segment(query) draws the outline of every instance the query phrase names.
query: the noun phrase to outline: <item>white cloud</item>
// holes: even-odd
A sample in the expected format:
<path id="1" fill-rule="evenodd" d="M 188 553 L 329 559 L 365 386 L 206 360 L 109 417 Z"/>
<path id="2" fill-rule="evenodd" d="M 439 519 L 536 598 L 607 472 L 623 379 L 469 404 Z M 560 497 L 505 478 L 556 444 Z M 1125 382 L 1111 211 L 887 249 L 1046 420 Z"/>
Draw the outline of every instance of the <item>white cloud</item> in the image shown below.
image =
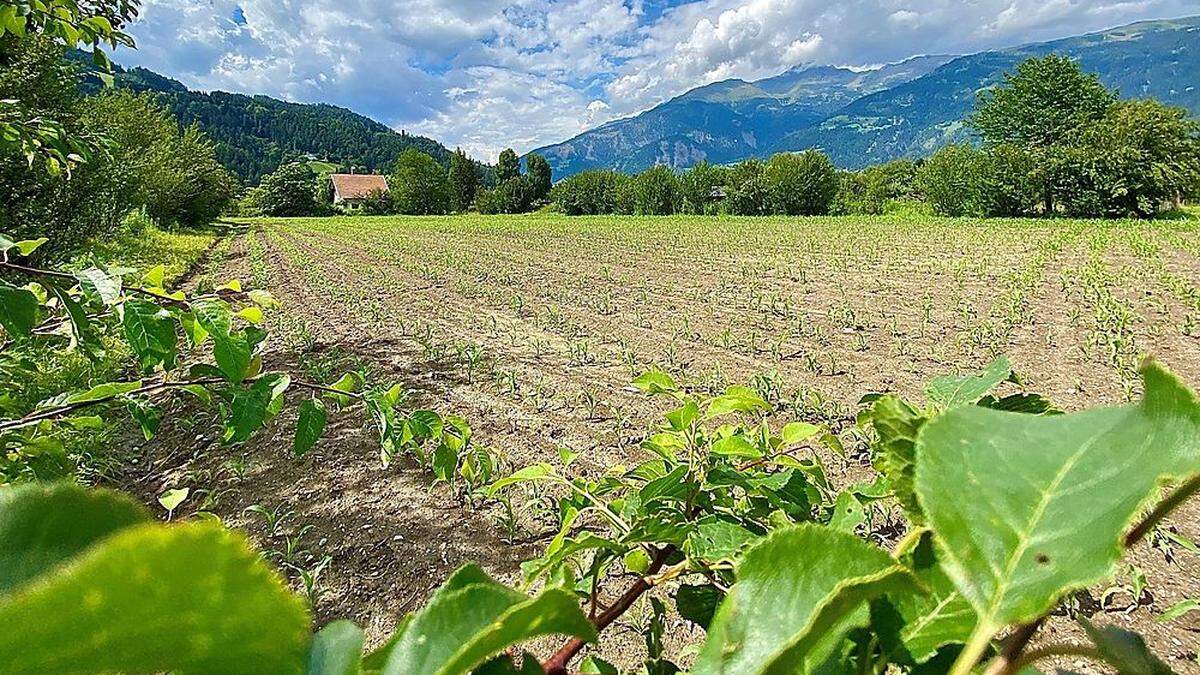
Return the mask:
<path id="1" fill-rule="evenodd" d="M 145 0 L 142 19 L 132 28 L 140 50 L 117 53 L 120 63 L 150 67 L 196 88 L 262 93 L 300 101 L 324 101 L 349 107 L 390 125 L 433 136 L 451 146 L 460 145 L 484 160 L 510 144 L 521 152 L 562 139 L 613 118 L 642 110 L 700 84 L 733 77 L 755 79 L 809 63 L 872 64 L 898 60 L 919 53 L 964 53 L 1095 30 L 1134 20 L 1196 13 L 1198 0 L 864 0 L 833 3 L 820 0 Z"/>

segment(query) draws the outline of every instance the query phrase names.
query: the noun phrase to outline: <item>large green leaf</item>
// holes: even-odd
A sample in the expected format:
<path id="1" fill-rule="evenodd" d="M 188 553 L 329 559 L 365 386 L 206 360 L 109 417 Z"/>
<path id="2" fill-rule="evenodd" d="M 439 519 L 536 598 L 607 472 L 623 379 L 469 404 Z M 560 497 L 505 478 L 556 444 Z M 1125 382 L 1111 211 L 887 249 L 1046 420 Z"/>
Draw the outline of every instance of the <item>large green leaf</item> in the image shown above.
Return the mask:
<path id="1" fill-rule="evenodd" d="M 214 299 L 202 299 L 194 302 L 192 308 L 196 323 L 211 336 L 214 344 L 213 353 L 218 367 L 224 376 L 231 382 L 238 383 L 245 379 L 253 354 L 253 348 L 245 332 L 234 332 L 232 328 L 233 315 L 230 306 L 223 301 Z"/>
<path id="2" fill-rule="evenodd" d="M 352 622 L 344 620 L 338 620 L 327 625 L 315 635 L 309 654 L 305 675 L 355 675 L 359 674 L 365 637 L 362 630 Z"/>
<path id="3" fill-rule="evenodd" d="M 122 285 L 120 276 L 113 276 L 95 267 L 91 267 L 76 273 L 76 277 L 79 281 L 82 288 L 100 298 L 105 305 L 112 306 L 120 299 Z"/>
<path id="4" fill-rule="evenodd" d="M 132 392 L 141 388 L 143 384 L 141 380 L 129 382 L 113 382 L 97 385 L 85 391 L 70 395 L 65 400 L 65 404 L 87 403 L 101 401 Z"/>
<path id="5" fill-rule="evenodd" d="M 931 381 L 926 388 L 926 394 L 933 405 L 939 408 L 945 409 L 974 404 L 1003 382 L 1013 377 L 1011 365 L 1007 358 L 999 357 L 983 371 L 975 375 L 939 377 Z"/>
<path id="6" fill-rule="evenodd" d="M 118 493 L 102 490 L 89 490 L 72 483 L 47 485 L 37 484 L 0 489 L 0 595 L 11 591 L 18 586 L 76 555 L 98 540 L 129 526 L 150 520 L 150 516 L 146 509 L 131 499 Z"/>
<path id="7" fill-rule="evenodd" d="M 37 323 L 37 312 L 39 304 L 37 298 L 29 289 L 12 286 L 0 281 L 0 324 L 11 336 L 20 337 L 28 335 Z"/>
<path id="8" fill-rule="evenodd" d="M 167 369 L 174 366 L 177 344 L 176 321 L 170 312 L 152 302 L 139 299 L 129 299 L 123 305 L 122 325 L 126 339 L 140 363 L 143 371 L 149 371 L 160 365 Z"/>
<path id="9" fill-rule="evenodd" d="M 151 523 L 124 528 L 37 581 L 0 600 L 0 624 L 12 628 L 0 633 L 0 660 L 6 673 L 143 672 L 299 672 L 309 640 L 309 616 L 301 601 L 285 587 L 281 579 L 249 547 L 242 536 L 212 524 L 165 526 Z"/>
<path id="10" fill-rule="evenodd" d="M 477 567 L 467 566 L 455 573 L 406 627 L 403 635 L 392 648 L 384 672 L 393 675 L 454 675 L 465 673 L 507 647 L 541 635 L 559 634 L 594 640 L 596 636 L 595 628 L 583 614 L 574 595 L 561 589 L 550 589 L 533 598 L 505 587 L 491 579 Z"/>
<path id="11" fill-rule="evenodd" d="M 1080 615 L 1079 621 L 1105 661 L 1116 668 L 1119 675 L 1173 675 L 1174 671 L 1149 649 L 1141 635 L 1115 626 L 1097 626 Z"/>
<path id="12" fill-rule="evenodd" d="M 327 421 L 327 414 L 325 406 L 321 399 L 314 397 L 302 401 L 298 407 L 298 419 L 296 433 L 293 444 L 293 456 L 301 457 L 308 452 L 322 435 Z"/>
<path id="13" fill-rule="evenodd" d="M 919 525 L 925 521 L 917 499 L 913 483 L 915 472 L 915 447 L 920 428 L 927 419 L 898 397 L 894 396 L 884 396 L 875 402 L 870 411 L 870 419 L 878 438 L 873 448 L 875 454 L 874 465 L 887 479 L 894 495 L 904 508 L 911 522 Z"/>
<path id="14" fill-rule="evenodd" d="M 977 611 L 986 629 L 1032 620 L 1049 609 L 1064 592 L 1105 579 L 1122 552 L 1121 535 L 1155 490 L 1160 477 L 1179 477 L 1200 471 L 1200 409 L 1193 394 L 1166 371 L 1152 364 L 1144 368 L 1145 398 L 1139 405 L 1048 417 L 1002 412 L 975 406 L 956 408 L 927 423 L 919 434 L 915 488 L 936 536 L 941 563 L 956 587 Z"/>
<path id="15" fill-rule="evenodd" d="M 839 644 L 852 626 L 865 624 L 868 618 L 865 602 L 888 591 L 900 593 L 914 587 L 913 576 L 883 551 L 852 535 L 808 524 L 775 532 L 745 554 L 738 570 L 738 580 L 717 612 L 692 672 L 697 675 L 723 673 L 746 675 L 757 673 L 812 673 Z"/>

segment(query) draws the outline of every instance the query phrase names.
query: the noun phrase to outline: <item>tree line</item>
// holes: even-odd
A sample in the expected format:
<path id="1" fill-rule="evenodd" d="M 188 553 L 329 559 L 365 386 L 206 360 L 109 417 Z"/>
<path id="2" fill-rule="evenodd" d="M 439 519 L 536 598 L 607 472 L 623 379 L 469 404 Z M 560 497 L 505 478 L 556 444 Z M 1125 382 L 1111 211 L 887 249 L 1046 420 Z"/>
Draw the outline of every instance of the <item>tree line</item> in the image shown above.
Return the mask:
<path id="1" fill-rule="evenodd" d="M 334 206 L 330 175 L 317 173 L 306 162 L 292 162 L 266 176 L 260 185 L 247 192 L 238 209 L 245 215 L 278 216 L 315 216 L 346 212 L 361 213 L 367 215 L 440 215 L 473 211 L 485 214 L 524 213 L 546 205 L 551 191 L 552 173 L 548 162 L 538 154 L 526 157 L 523 173 L 520 159 L 511 148 L 503 151 L 495 168 L 490 172 L 459 148 L 451 153 L 447 168 L 429 154 L 416 148 L 408 148 L 397 157 L 388 176 L 389 190 L 373 193 L 351 210 L 341 210 Z"/>
<path id="2" fill-rule="evenodd" d="M 748 215 L 877 215 L 899 201 L 919 204 L 939 215 L 988 217 L 1061 216 L 1106 218 L 1151 217 L 1200 193 L 1200 125 L 1184 110 L 1152 100 L 1123 101 L 1067 57 L 1054 55 L 1025 61 L 997 88 L 981 95 L 975 114 L 968 121 L 981 143 L 949 145 L 925 160 L 898 160 L 856 172 L 840 172 L 820 150 L 775 155 L 767 160 L 749 159 L 729 167 L 702 163 L 679 174 L 662 165 L 633 176 L 601 170 L 583 172 L 556 184 L 552 197 L 558 209 L 569 215 L 625 214 L 630 215 L 713 214 Z"/>
<path id="3" fill-rule="evenodd" d="M 109 88 L 96 96 L 84 96 L 77 85 L 80 68 L 66 57 L 65 45 L 44 36 L 19 36 L 10 32 L 0 39 L 0 100 L 12 103 L 19 118 L 54 121 L 53 136 L 78 139 L 92 150 L 84 162 L 82 151 L 69 153 L 63 161 L 37 153 L 29 154 L 13 143 L 0 143 L 0 229 L 19 238 L 51 236 L 53 244 L 39 253 L 50 257 L 74 249 L 91 237 L 111 233 L 123 226 L 138 228 L 152 222 L 165 228 L 202 226 L 220 215 L 236 194 L 237 181 L 218 161 L 215 144 L 195 126 L 184 126 L 150 95 Z"/>

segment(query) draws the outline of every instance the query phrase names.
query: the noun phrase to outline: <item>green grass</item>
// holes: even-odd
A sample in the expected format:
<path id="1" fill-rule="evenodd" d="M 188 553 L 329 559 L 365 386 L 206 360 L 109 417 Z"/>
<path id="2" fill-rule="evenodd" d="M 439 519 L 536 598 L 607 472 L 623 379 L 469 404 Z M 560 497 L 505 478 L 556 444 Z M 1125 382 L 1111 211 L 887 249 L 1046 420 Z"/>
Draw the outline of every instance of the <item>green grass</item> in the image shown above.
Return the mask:
<path id="1" fill-rule="evenodd" d="M 318 174 L 339 172 L 341 169 L 341 165 L 336 163 L 314 160 L 307 163 L 310 169 L 311 169 Z"/>
<path id="2" fill-rule="evenodd" d="M 145 270 L 159 264 L 165 265 L 167 280 L 177 280 L 191 270 L 212 246 L 220 233 L 217 229 L 181 231 L 166 231 L 155 228 L 150 228 L 138 233 L 125 231 L 108 238 L 94 240 L 75 256 L 76 264 L 91 261 L 104 265 L 125 266 Z"/>

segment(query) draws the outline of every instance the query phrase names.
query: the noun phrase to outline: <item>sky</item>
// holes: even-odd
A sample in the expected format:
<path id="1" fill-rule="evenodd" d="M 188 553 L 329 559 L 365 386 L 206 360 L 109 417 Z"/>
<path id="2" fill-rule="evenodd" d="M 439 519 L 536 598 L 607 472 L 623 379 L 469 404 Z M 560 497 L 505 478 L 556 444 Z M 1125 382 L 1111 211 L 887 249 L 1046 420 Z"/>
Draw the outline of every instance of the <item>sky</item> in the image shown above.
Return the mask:
<path id="1" fill-rule="evenodd" d="M 758 79 L 806 65 L 872 66 L 922 54 L 962 54 L 1079 34 L 1141 20 L 1200 14 L 1200 0 L 143 0 L 141 16 L 129 31 L 137 41 L 136 51 L 119 50 L 113 59 L 125 66 L 142 65 L 197 89 L 262 94 L 299 102 L 323 102 L 344 106 L 398 129 L 428 136 L 491 163 L 505 146 L 523 152 L 564 140 L 609 120 L 636 113 L 700 85 L 731 78 Z"/>

